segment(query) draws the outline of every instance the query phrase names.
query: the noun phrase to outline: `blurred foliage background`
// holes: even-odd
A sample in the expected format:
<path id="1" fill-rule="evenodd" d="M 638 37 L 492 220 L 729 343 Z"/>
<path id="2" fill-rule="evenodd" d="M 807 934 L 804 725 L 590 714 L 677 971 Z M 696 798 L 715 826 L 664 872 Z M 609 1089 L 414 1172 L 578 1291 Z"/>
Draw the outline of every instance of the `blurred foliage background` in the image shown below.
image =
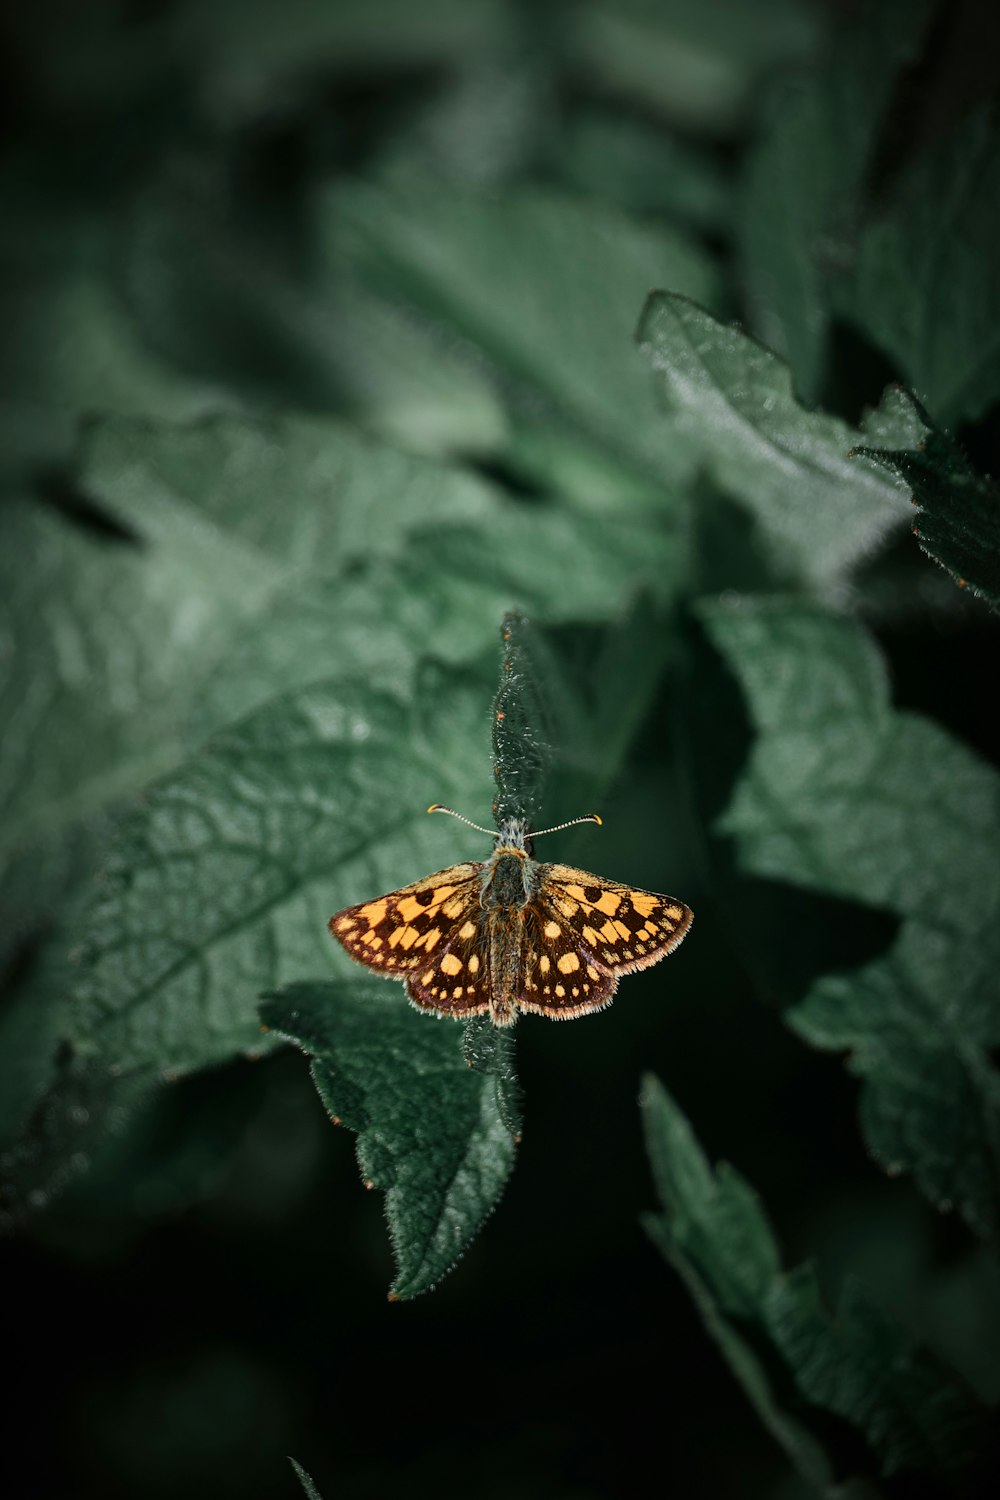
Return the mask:
<path id="1" fill-rule="evenodd" d="M 297 1493 L 289 1452 L 312 1474 L 322 1495 L 976 1496 L 999 1472 L 993 1413 L 1000 1396 L 1000 747 L 991 683 L 998 632 L 999 217 L 995 7 L 965 3 L 821 4 L 821 0 L 13 0 L 3 13 L 0 153 L 0 1143 L 6 1292 L 3 1464 L 12 1496 L 239 1496 L 259 1500 Z M 361 1025 L 311 1041 L 283 1011 L 280 1026 L 319 1058 L 345 1121 L 382 1145 L 356 976 L 325 936 L 329 913 L 489 846 L 458 825 L 425 818 L 441 799 L 481 822 L 492 798 L 490 708 L 506 609 L 525 609 L 538 626 L 538 656 L 525 672 L 523 763 L 547 744 L 549 822 L 600 807 L 602 831 L 560 835 L 545 852 L 653 890 L 670 890 L 697 910 L 681 952 L 624 984 L 614 1008 L 567 1028 L 527 1018 L 516 1028 L 524 1138 L 500 1203 L 460 1262 L 433 1292 L 389 1304 L 395 1271 L 378 1191 L 365 1194 L 348 1130 L 333 1130 L 301 1053 L 260 1030 L 260 997 L 301 983 Z M 388 1092 L 422 1026 L 395 991 Z M 461 1249 L 500 1193 L 510 1150 L 472 1208 L 455 1209 Z"/>

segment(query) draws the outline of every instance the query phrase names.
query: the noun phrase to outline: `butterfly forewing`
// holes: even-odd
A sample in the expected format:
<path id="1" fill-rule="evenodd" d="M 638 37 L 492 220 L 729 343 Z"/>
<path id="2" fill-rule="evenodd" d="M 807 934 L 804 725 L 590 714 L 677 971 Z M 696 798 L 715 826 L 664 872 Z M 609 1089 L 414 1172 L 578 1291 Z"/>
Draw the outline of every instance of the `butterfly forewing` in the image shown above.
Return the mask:
<path id="1" fill-rule="evenodd" d="M 685 904 L 673 898 L 624 885 L 566 865 L 546 864 L 539 868 L 539 891 L 551 911 L 551 920 L 572 935 L 582 954 L 587 954 L 592 966 L 616 976 L 645 968 L 672 951 L 681 942 L 691 923 L 693 914 Z"/>
<path id="2" fill-rule="evenodd" d="M 482 864 L 469 862 L 455 865 L 378 898 L 336 913 L 329 921 L 329 930 L 354 959 L 374 970 L 402 979 L 423 966 L 422 972 L 439 963 L 460 932 L 472 926 L 473 933 L 480 913 L 479 896 Z"/>

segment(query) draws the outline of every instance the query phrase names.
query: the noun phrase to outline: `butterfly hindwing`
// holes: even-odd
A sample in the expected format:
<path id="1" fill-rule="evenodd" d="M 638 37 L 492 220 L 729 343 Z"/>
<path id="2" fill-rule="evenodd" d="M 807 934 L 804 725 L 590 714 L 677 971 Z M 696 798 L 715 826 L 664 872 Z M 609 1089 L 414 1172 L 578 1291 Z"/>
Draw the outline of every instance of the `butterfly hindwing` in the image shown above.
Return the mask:
<path id="1" fill-rule="evenodd" d="M 612 999 L 618 986 L 615 976 L 584 949 L 578 937 L 556 911 L 552 903 L 543 896 L 533 907 L 530 938 L 526 954 L 523 980 L 517 1002 L 519 1009 L 544 1015 L 552 1019 L 569 1019 L 604 1008 Z"/>
<path id="2" fill-rule="evenodd" d="M 329 930 L 351 956 L 374 971 L 401 979 L 429 961 L 439 962 L 458 934 L 478 914 L 481 864 L 469 862 L 455 865 L 385 895 L 336 913 L 329 921 Z"/>
<path id="3" fill-rule="evenodd" d="M 457 923 L 444 944 L 410 971 L 406 980 L 406 990 L 411 1002 L 420 1008 L 432 1011 L 439 1015 L 462 1019 L 490 1011 L 492 988 L 488 944 L 484 939 L 477 885 L 475 902 L 471 903 L 463 920 Z"/>
<path id="4" fill-rule="evenodd" d="M 570 934 L 594 967 L 615 976 L 647 967 L 674 950 L 691 925 L 693 914 L 685 904 L 673 898 L 624 885 L 566 865 L 548 864 L 539 867 L 539 891 L 551 911 L 552 922 Z"/>

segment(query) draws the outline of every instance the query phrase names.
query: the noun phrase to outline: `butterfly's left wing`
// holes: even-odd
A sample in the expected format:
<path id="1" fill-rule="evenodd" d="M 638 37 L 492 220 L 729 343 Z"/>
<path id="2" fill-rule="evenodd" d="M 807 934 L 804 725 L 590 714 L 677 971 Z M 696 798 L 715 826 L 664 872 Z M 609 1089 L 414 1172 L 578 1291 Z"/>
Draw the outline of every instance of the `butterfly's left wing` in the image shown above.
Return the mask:
<path id="1" fill-rule="evenodd" d="M 534 934 L 524 973 L 524 993 L 518 1007 L 558 1018 L 569 1018 L 605 1007 L 614 996 L 619 975 L 646 968 L 673 951 L 683 939 L 694 917 L 689 907 L 672 897 L 640 890 L 563 864 L 540 864 L 534 904 Z"/>
<path id="2" fill-rule="evenodd" d="M 437 961 L 458 934 L 480 911 L 479 901 L 481 864 L 469 862 L 455 865 L 385 895 L 334 914 L 328 923 L 330 932 L 356 960 L 375 971 L 401 980 L 432 957 Z"/>

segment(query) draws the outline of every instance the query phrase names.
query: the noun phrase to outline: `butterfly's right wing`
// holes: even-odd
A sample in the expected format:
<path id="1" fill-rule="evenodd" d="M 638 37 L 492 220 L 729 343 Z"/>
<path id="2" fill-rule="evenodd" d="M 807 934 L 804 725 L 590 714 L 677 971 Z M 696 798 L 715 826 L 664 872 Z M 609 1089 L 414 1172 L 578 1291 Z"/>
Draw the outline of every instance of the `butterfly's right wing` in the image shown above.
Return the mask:
<path id="1" fill-rule="evenodd" d="M 532 908 L 533 938 L 529 946 L 519 1007 L 556 1019 L 568 1019 L 605 1008 L 616 994 L 618 976 L 650 966 L 674 950 L 689 929 L 693 914 L 687 906 L 671 897 L 641 890 L 563 864 L 539 865 L 538 891 Z"/>
<path id="2" fill-rule="evenodd" d="M 468 862 L 455 865 L 378 898 L 340 911 L 329 919 L 329 930 L 352 957 L 372 970 L 402 980 L 419 968 L 436 964 L 470 922 L 476 923 L 481 913 L 479 900 L 482 863 Z"/>

